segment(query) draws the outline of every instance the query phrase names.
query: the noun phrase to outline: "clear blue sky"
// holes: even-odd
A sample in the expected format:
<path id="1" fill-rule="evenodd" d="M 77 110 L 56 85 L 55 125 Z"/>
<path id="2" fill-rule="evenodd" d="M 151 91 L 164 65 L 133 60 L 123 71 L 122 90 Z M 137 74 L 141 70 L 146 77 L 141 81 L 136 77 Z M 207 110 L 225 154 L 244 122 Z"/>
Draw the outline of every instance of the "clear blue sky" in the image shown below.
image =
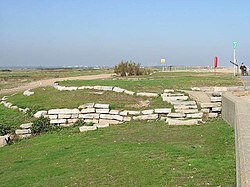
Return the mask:
<path id="1" fill-rule="evenodd" d="M 232 41 L 238 41 L 237 56 L 239 62 L 243 61 L 246 65 L 250 65 L 250 0 L 139 0 L 0 0 L 0 66 L 52 66 L 85 65 L 89 66 L 102 65 L 112 66 L 123 60 L 132 60 L 146 66 L 151 65 L 160 65 L 160 58 L 166 58 L 167 65 L 212 65 L 214 56 L 218 54 L 220 66 L 230 66 L 229 61 L 233 59 Z"/>

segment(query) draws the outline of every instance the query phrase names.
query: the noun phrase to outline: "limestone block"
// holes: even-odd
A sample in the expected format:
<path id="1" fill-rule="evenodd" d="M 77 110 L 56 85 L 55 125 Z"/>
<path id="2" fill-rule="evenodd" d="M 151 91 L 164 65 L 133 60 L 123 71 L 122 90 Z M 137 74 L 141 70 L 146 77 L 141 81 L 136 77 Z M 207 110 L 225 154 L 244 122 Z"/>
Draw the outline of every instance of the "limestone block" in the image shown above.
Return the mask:
<path id="1" fill-rule="evenodd" d="M 47 115 L 48 112 L 44 110 L 43 111 L 39 111 L 34 114 L 35 119 L 36 118 L 40 118 L 42 116 Z"/>
<path id="2" fill-rule="evenodd" d="M 74 91 L 78 89 L 78 87 L 72 87 L 74 86 L 70 87 L 66 87 L 62 90 L 69 91 Z"/>
<path id="3" fill-rule="evenodd" d="M 164 93 L 160 96 L 165 97 L 173 97 L 180 96 L 184 96 L 184 94 L 182 93 Z"/>
<path id="4" fill-rule="evenodd" d="M 96 108 L 109 109 L 110 105 L 108 104 L 96 104 L 95 103 L 94 108 Z"/>
<path id="5" fill-rule="evenodd" d="M 185 101 L 183 100 L 188 100 L 188 96 L 174 96 L 172 97 L 162 97 L 163 101 L 167 101 L 167 102 L 181 100 Z"/>
<path id="6" fill-rule="evenodd" d="M 167 117 L 172 118 L 182 118 L 186 117 L 186 114 L 182 113 L 169 113 L 167 116 Z"/>
<path id="7" fill-rule="evenodd" d="M 159 115 L 157 114 L 149 114 L 151 115 L 146 115 L 134 116 L 133 119 L 136 120 L 153 120 L 158 119 Z"/>
<path id="8" fill-rule="evenodd" d="M 83 126 L 79 127 L 80 132 L 84 132 L 89 131 L 97 130 L 97 127 L 95 126 Z"/>
<path id="9" fill-rule="evenodd" d="M 91 113 L 89 114 L 79 114 L 79 118 L 90 119 L 99 119 L 100 115 L 101 114 Z"/>
<path id="10" fill-rule="evenodd" d="M 126 90 L 118 87 L 114 87 L 113 90 L 115 92 L 121 93 L 125 91 Z"/>
<path id="11" fill-rule="evenodd" d="M 171 104 L 176 105 L 182 105 L 189 106 L 196 105 L 196 102 L 194 101 L 171 101 Z"/>
<path id="12" fill-rule="evenodd" d="M 58 119 L 66 119 L 71 118 L 71 114 L 59 114 L 58 117 Z"/>
<path id="13" fill-rule="evenodd" d="M 198 113 L 198 109 L 186 109 L 184 110 L 174 110 L 177 112 L 186 114 L 190 113 L 188 114 L 193 113 Z"/>
<path id="14" fill-rule="evenodd" d="M 7 141 L 5 136 L 0 136 L 0 147 L 2 147 L 6 145 L 7 145 Z"/>
<path id="15" fill-rule="evenodd" d="M 94 89 L 94 86 L 85 86 L 85 89 Z"/>
<path id="16" fill-rule="evenodd" d="M 102 124 L 96 123 L 92 126 L 94 126 L 98 128 L 102 128 L 109 127 L 109 126 L 108 122 L 107 124 Z"/>
<path id="17" fill-rule="evenodd" d="M 18 107 L 16 106 L 12 106 L 9 108 L 14 109 L 18 109 Z"/>
<path id="18" fill-rule="evenodd" d="M 164 93 L 174 93 L 174 90 L 172 89 L 164 89 Z"/>
<path id="19" fill-rule="evenodd" d="M 210 118 L 214 118 L 218 117 L 218 113 L 208 113 L 208 117 Z"/>
<path id="20" fill-rule="evenodd" d="M 80 120 L 77 118 L 71 118 L 73 119 L 68 119 L 67 121 L 69 124 L 74 123 L 75 123 Z"/>
<path id="21" fill-rule="evenodd" d="M 149 97 L 157 97 L 160 96 L 156 93 L 148 93 L 144 92 L 140 92 L 135 94 L 138 96 Z"/>
<path id="22" fill-rule="evenodd" d="M 200 103 L 201 108 L 208 108 L 217 107 L 221 105 L 221 103 Z"/>
<path id="23" fill-rule="evenodd" d="M 169 118 L 165 116 L 161 116 L 160 119 L 162 121 L 167 121 L 168 119 Z"/>
<path id="24" fill-rule="evenodd" d="M 94 89 L 97 90 L 102 90 L 102 86 L 94 86 Z"/>
<path id="25" fill-rule="evenodd" d="M 94 108 L 84 108 L 86 109 L 82 109 L 81 112 L 82 113 L 84 114 L 89 113 L 95 113 L 96 111 L 96 109 Z"/>
<path id="26" fill-rule="evenodd" d="M 90 108 L 94 108 L 94 104 L 96 103 L 86 103 L 84 104 L 79 106 L 78 108 L 81 109 Z"/>
<path id="27" fill-rule="evenodd" d="M 118 115 L 120 111 L 118 110 L 110 110 L 110 112 L 108 113 Z"/>
<path id="28" fill-rule="evenodd" d="M 154 111 L 154 113 L 161 114 L 167 114 L 171 112 L 171 108 L 156 108 Z"/>
<path id="29" fill-rule="evenodd" d="M 100 118 L 103 119 L 112 119 L 120 121 L 123 121 L 123 116 L 118 115 L 104 114 L 100 114 Z"/>
<path id="30" fill-rule="evenodd" d="M 198 87 L 192 87 L 191 90 L 194 91 L 199 91 L 202 90 Z"/>
<path id="31" fill-rule="evenodd" d="M 71 118 L 78 118 L 79 116 L 79 114 L 73 114 L 72 113 Z"/>
<path id="32" fill-rule="evenodd" d="M 152 109 L 148 110 L 144 110 L 140 112 L 145 115 L 153 114 L 154 112 L 154 110 Z"/>
<path id="33" fill-rule="evenodd" d="M 81 90 L 86 89 L 86 86 L 82 86 L 77 88 L 79 89 L 77 90 Z"/>
<path id="34" fill-rule="evenodd" d="M 26 124 L 21 124 L 20 127 L 22 129 L 30 129 L 32 127 L 33 123 L 24 123 Z"/>
<path id="35" fill-rule="evenodd" d="M 128 111 L 122 111 L 121 110 L 120 115 L 125 116 L 129 115 L 128 114 Z"/>
<path id="36" fill-rule="evenodd" d="M 111 86 L 101 86 L 101 90 L 108 91 L 112 91 L 113 89 L 113 87 Z"/>
<path id="37" fill-rule="evenodd" d="M 185 116 L 188 118 L 202 118 L 203 117 L 203 113 L 201 111 L 200 113 L 188 114 Z"/>
<path id="38" fill-rule="evenodd" d="M 182 120 L 180 119 L 168 119 L 168 124 L 171 125 L 193 125 L 198 124 L 199 120 L 197 119 Z"/>
<path id="39" fill-rule="evenodd" d="M 221 102 L 222 101 L 222 97 L 211 97 L 211 102 Z"/>
<path id="40" fill-rule="evenodd" d="M 105 114 L 109 114 L 109 109 L 96 109 L 96 113 Z"/>
<path id="41" fill-rule="evenodd" d="M 78 114 L 81 112 L 77 109 L 68 109 L 64 108 L 66 109 L 52 109 L 48 111 L 48 113 L 49 115 L 54 114 Z"/>
<path id="42" fill-rule="evenodd" d="M 174 108 L 177 109 L 197 109 L 198 108 L 197 105 L 174 105 Z"/>
<path id="43" fill-rule="evenodd" d="M 48 118 L 51 119 L 57 119 L 58 117 L 58 115 L 48 115 Z"/>
<path id="44" fill-rule="evenodd" d="M 201 112 L 205 113 L 209 113 L 210 111 L 210 109 L 208 108 L 203 108 L 202 107 Z"/>
<path id="45" fill-rule="evenodd" d="M 222 111 L 222 107 L 213 107 L 212 110 L 212 112 L 221 112 Z"/>
<path id="46" fill-rule="evenodd" d="M 16 135 L 26 134 L 30 134 L 31 132 L 31 130 L 29 129 L 16 129 L 15 132 Z"/>
<path id="47" fill-rule="evenodd" d="M 122 123 L 122 122 L 115 120 L 104 119 L 100 119 L 99 122 L 99 124 L 118 124 Z"/>
<path id="48" fill-rule="evenodd" d="M 128 111 L 128 114 L 131 115 L 139 115 L 140 113 L 140 111 Z"/>
<path id="49" fill-rule="evenodd" d="M 23 92 L 23 95 L 28 96 L 30 96 L 34 94 L 35 93 L 29 90 L 27 90 Z"/>
<path id="50" fill-rule="evenodd" d="M 74 123 L 69 123 L 65 124 L 60 124 L 61 127 L 70 127 L 74 125 Z"/>
<path id="51" fill-rule="evenodd" d="M 124 89 L 124 93 L 130 95 L 134 95 L 135 93 L 136 92 L 125 90 Z"/>
<path id="52" fill-rule="evenodd" d="M 54 124 L 62 124 L 67 122 L 67 120 L 65 119 L 54 119 L 49 121 L 51 122 L 49 123 Z"/>
<path id="53" fill-rule="evenodd" d="M 129 116 L 125 116 L 123 119 L 123 121 L 128 122 L 132 120 L 133 119 Z"/>

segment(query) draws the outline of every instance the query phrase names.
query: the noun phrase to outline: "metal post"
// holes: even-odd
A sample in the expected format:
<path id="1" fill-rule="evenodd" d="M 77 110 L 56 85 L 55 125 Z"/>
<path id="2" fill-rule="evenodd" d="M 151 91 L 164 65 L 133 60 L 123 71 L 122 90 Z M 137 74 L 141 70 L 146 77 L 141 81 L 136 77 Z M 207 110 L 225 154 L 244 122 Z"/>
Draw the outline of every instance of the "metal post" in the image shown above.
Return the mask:
<path id="1" fill-rule="evenodd" d="M 234 47 L 234 64 L 237 64 L 236 63 L 236 49 Z M 236 76 L 236 67 L 237 69 L 236 65 L 234 65 L 234 76 Z"/>

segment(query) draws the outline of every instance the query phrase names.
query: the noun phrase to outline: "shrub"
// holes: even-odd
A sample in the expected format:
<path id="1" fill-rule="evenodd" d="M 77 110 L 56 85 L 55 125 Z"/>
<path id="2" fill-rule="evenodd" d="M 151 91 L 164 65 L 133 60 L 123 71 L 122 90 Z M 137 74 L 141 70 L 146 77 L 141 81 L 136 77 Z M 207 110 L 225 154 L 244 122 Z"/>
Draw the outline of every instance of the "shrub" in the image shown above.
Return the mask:
<path id="1" fill-rule="evenodd" d="M 114 69 L 114 73 L 116 73 L 118 75 L 123 76 L 142 75 L 146 75 L 151 73 L 151 70 L 149 69 L 141 68 L 139 63 L 135 64 L 137 63 L 130 61 L 131 62 L 126 61 L 122 61 L 122 62 L 115 66 Z"/>
<path id="2" fill-rule="evenodd" d="M 73 126 L 75 127 L 84 126 L 85 124 L 85 122 L 84 121 L 80 119 L 81 120 L 76 121 Z"/>
<path id="3" fill-rule="evenodd" d="M 56 128 L 54 125 L 50 124 L 49 120 L 48 118 L 44 118 L 43 116 L 39 118 L 34 120 L 33 123 L 32 128 L 32 132 L 38 134 L 43 132 L 47 132 L 52 130 Z"/>
<path id="4" fill-rule="evenodd" d="M 9 126 L 8 125 L 0 124 L 0 136 L 3 136 L 7 134 L 12 132 L 13 129 Z"/>

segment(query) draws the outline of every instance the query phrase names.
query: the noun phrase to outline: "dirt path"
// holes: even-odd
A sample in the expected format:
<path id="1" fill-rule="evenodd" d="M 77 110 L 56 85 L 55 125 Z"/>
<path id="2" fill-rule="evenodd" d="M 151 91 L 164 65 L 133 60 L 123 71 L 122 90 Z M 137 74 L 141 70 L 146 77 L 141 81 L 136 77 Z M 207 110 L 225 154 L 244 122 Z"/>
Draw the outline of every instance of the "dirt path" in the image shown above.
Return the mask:
<path id="1" fill-rule="evenodd" d="M 0 95 L 7 95 L 19 92 L 22 92 L 29 89 L 32 89 L 40 87 L 51 86 L 57 81 L 72 80 L 87 80 L 102 79 L 111 78 L 112 76 L 112 74 L 101 74 L 97 75 L 90 75 L 74 77 L 66 77 L 60 78 L 48 79 L 31 82 L 24 85 L 19 86 L 14 88 L 0 90 Z"/>

